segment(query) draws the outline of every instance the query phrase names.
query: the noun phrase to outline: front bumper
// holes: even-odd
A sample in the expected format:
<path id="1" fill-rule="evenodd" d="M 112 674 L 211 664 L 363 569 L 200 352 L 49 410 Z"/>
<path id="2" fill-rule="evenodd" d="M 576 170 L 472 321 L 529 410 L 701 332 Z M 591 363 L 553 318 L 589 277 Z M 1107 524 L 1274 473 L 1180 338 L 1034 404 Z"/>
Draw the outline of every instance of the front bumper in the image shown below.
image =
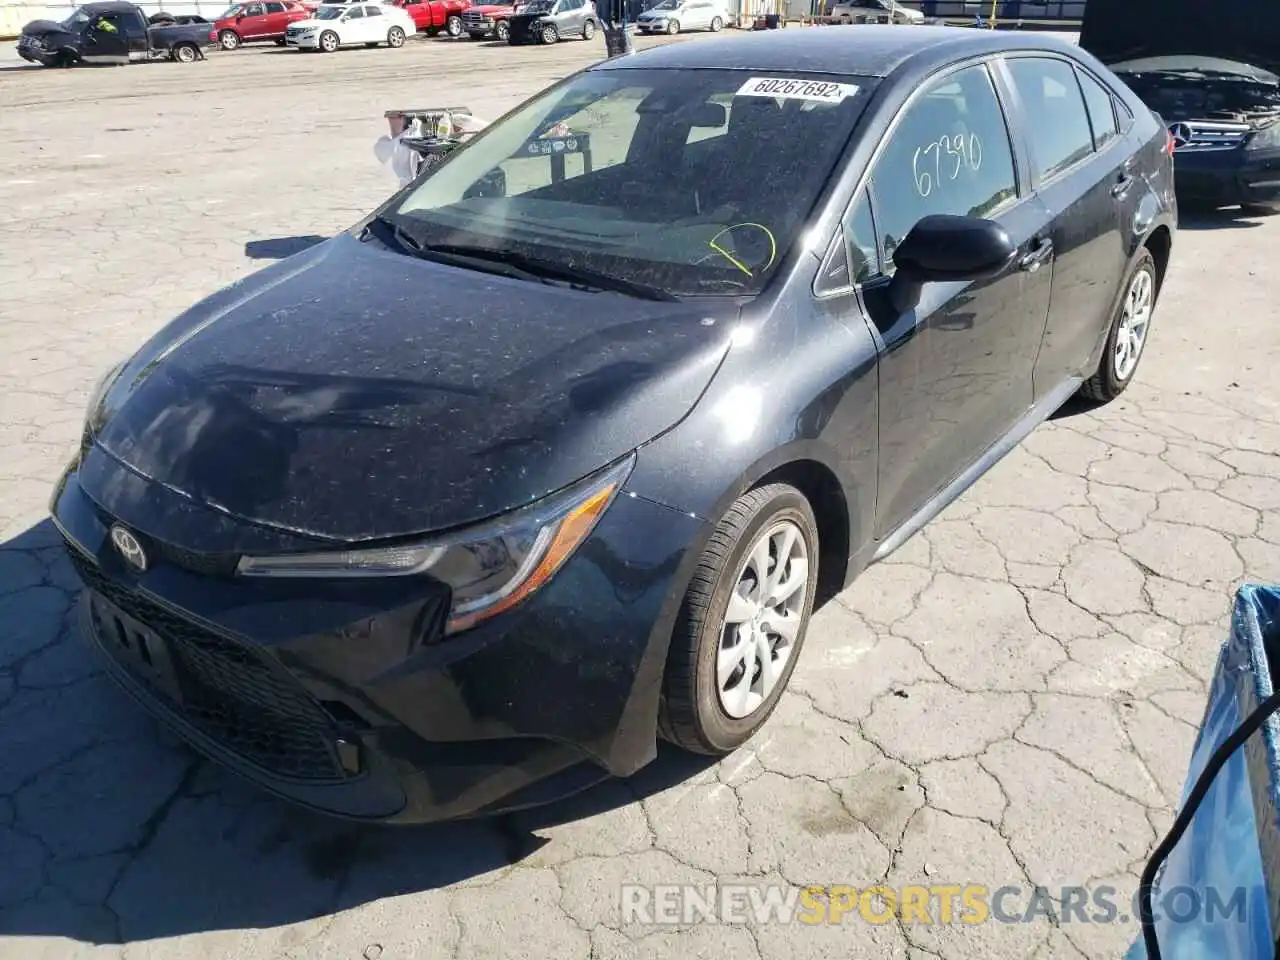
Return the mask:
<path id="1" fill-rule="evenodd" d="M 1280 149 L 1263 151 L 1247 152 L 1242 149 L 1226 150 L 1180 150 L 1174 153 L 1175 187 L 1180 202 L 1189 205 L 1224 207 L 1240 204 L 1280 206 Z"/>
<path id="2" fill-rule="evenodd" d="M 660 21 L 656 20 L 643 20 L 635 22 L 639 32 L 644 34 L 659 33 L 665 33 L 667 30 L 667 22 L 664 20 Z"/>
<path id="3" fill-rule="evenodd" d="M 42 45 L 38 46 L 25 37 L 20 39 L 16 45 L 16 51 L 20 58 L 28 62 L 48 66 L 53 65 L 57 59 L 58 54 Z"/>
<path id="4" fill-rule="evenodd" d="M 301 49 L 319 49 L 319 32 L 305 35 L 292 35 L 286 34 L 285 41 L 286 46 Z"/>
<path id="5" fill-rule="evenodd" d="M 461 635 L 439 639 L 447 594 L 419 578 L 352 581 L 249 581 L 225 575 L 226 547 L 261 550 L 262 531 L 232 529 L 229 521 L 139 477 L 93 446 L 61 479 L 51 510 L 85 586 L 82 623 L 111 675 L 142 704 L 199 750 L 273 793 L 325 813 L 363 820 L 423 822 L 499 812 L 556 799 L 609 775 L 628 776 L 655 757 L 657 701 L 670 630 L 679 607 L 681 558 L 701 526 L 695 519 L 625 493 L 614 502 L 588 540 L 551 581 L 521 607 Z M 132 572 L 110 542 L 109 527 L 118 521 L 140 536 L 154 559 L 142 574 Z"/>

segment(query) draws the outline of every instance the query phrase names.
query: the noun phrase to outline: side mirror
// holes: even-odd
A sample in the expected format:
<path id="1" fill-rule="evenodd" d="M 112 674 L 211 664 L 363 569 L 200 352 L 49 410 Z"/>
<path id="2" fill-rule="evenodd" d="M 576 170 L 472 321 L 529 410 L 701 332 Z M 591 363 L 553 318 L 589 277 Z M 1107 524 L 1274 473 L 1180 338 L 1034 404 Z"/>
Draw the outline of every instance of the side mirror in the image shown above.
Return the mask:
<path id="1" fill-rule="evenodd" d="M 905 312 L 918 302 L 921 287 L 926 283 L 941 282 L 976 281 L 991 279 L 1002 273 L 1016 256 L 1017 248 L 1003 227 L 991 220 L 972 217 L 945 215 L 930 215 L 919 220 L 893 252 L 893 260 L 896 270 L 891 288 L 895 308 Z"/>

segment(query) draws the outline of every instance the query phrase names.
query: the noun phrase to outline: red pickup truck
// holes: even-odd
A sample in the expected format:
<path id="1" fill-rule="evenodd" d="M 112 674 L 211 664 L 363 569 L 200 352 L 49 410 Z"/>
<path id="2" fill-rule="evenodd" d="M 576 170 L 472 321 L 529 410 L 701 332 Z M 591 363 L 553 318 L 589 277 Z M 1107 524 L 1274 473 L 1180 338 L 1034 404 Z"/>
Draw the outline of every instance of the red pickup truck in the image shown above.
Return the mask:
<path id="1" fill-rule="evenodd" d="M 394 0 L 394 5 L 405 9 L 411 16 L 419 32 L 425 32 L 428 36 L 433 37 L 443 33 L 451 37 L 460 37 L 463 32 L 463 24 L 462 13 L 471 6 L 471 0 Z"/>
<path id="2" fill-rule="evenodd" d="M 525 5 L 525 0 L 517 0 L 513 3 L 492 3 L 472 5 L 462 19 L 462 26 L 472 40 L 476 40 L 488 37 L 494 37 L 500 41 L 506 41 L 509 36 L 509 19 Z"/>

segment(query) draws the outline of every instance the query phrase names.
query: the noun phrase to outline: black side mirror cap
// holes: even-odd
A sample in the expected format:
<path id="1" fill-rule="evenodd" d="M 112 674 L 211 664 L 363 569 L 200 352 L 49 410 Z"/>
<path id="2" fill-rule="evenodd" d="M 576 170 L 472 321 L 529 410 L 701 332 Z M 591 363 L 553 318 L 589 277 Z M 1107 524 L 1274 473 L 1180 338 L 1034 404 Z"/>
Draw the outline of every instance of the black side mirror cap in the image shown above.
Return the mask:
<path id="1" fill-rule="evenodd" d="M 894 251 L 893 260 L 897 273 L 917 283 L 968 281 L 980 281 L 994 278 L 1006 270 L 1016 255 L 1017 248 L 1003 227 L 991 220 L 973 217 L 946 215 L 930 215 L 919 220 Z"/>

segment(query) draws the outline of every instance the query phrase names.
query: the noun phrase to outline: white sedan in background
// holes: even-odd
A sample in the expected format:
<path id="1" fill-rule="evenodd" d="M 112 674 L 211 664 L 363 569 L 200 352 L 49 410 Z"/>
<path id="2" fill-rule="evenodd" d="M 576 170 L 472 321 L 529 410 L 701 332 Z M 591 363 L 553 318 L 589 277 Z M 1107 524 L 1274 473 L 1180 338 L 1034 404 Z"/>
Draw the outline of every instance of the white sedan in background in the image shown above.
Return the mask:
<path id="1" fill-rule="evenodd" d="M 285 39 L 286 45 L 301 50 L 316 49 L 332 53 L 342 46 L 363 44 L 367 46 L 375 46 L 384 43 L 393 48 L 402 47 L 407 37 L 416 33 L 416 26 L 410 15 L 402 8 L 382 3 L 326 3 L 319 6 L 312 18 L 289 24 Z"/>

